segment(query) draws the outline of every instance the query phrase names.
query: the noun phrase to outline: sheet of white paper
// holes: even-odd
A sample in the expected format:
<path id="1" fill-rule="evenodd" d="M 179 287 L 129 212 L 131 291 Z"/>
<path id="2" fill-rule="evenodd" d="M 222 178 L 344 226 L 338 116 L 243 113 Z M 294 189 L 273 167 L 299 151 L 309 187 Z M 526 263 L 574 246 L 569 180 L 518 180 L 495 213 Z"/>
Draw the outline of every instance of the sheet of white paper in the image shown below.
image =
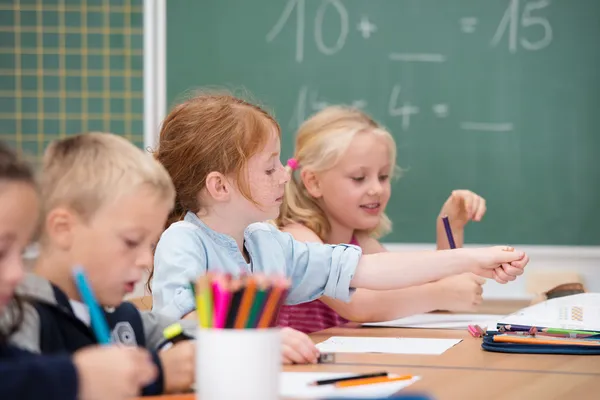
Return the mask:
<path id="1" fill-rule="evenodd" d="M 551 299 L 523 309 L 500 319 L 499 322 L 505 324 L 522 325 L 553 328 L 579 330 L 600 331 L 600 293 L 584 293 L 559 298 Z"/>
<path id="2" fill-rule="evenodd" d="M 353 337 L 331 337 L 325 341 L 317 344 L 317 348 L 322 352 L 359 353 L 381 353 L 412 354 L 439 355 L 460 342 L 460 339 L 409 338 Z"/>
<path id="3" fill-rule="evenodd" d="M 497 321 L 505 316 L 501 315 L 475 314 L 442 314 L 428 313 L 426 314 L 420 314 L 391 321 L 368 323 L 362 324 L 363 326 L 386 327 L 412 328 L 431 329 L 467 329 L 468 325 L 472 325 L 476 324 L 480 326 L 484 329 L 493 321 Z M 495 329 L 495 324 L 493 328 Z"/>
<path id="4" fill-rule="evenodd" d="M 377 397 L 385 397 L 393 394 L 419 380 L 418 376 L 414 377 L 410 380 L 385 383 L 373 384 L 344 388 L 337 388 L 333 385 L 313 386 L 309 383 L 319 380 L 355 375 L 351 373 L 323 373 L 285 372 L 281 374 L 280 389 L 280 396 L 285 397 L 301 398 L 346 397 L 366 398 Z"/>

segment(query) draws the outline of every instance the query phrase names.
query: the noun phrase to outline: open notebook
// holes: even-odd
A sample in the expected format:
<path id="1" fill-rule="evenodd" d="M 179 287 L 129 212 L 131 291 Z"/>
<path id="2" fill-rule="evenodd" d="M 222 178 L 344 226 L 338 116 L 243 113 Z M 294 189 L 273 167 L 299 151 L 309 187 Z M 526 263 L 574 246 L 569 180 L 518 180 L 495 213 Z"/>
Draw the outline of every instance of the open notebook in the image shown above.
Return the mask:
<path id="1" fill-rule="evenodd" d="M 590 331 L 600 331 L 600 293 L 582 293 L 574 295 L 551 299 L 522 309 L 514 313 L 498 319 L 499 325 L 520 325 L 550 328 Z"/>

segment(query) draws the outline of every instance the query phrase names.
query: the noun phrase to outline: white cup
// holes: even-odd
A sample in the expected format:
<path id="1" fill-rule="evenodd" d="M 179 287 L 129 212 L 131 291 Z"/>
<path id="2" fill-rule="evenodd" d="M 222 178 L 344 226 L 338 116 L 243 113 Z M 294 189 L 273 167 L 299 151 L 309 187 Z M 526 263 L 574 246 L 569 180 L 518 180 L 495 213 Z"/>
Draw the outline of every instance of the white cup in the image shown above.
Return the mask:
<path id="1" fill-rule="evenodd" d="M 279 380 L 281 369 L 281 346 L 280 329 L 276 328 L 268 329 L 205 329 L 199 328 L 196 340 L 197 344 L 196 357 L 196 379 L 195 388 L 197 399 L 206 400 L 226 400 L 230 399 L 259 400 L 277 400 L 279 396 Z"/>

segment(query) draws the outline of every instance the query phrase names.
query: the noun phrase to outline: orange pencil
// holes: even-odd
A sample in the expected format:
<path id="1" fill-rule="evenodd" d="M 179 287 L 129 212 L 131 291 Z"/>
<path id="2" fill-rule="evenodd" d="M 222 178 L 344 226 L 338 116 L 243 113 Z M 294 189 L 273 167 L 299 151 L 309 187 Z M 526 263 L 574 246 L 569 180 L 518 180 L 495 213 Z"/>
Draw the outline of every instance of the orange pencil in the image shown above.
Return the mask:
<path id="1" fill-rule="evenodd" d="M 257 287 L 257 283 L 254 277 L 250 276 L 246 280 L 246 286 L 240 305 L 239 310 L 236 321 L 234 327 L 236 329 L 244 329 L 246 325 L 254 299 Z"/>
<path id="2" fill-rule="evenodd" d="M 387 376 L 353 380 L 343 381 L 336 383 L 335 386 L 339 388 L 371 384 L 392 382 L 404 380 L 409 380 L 414 377 L 410 375 L 402 375 L 404 376 L 391 377 Z"/>
<path id="3" fill-rule="evenodd" d="M 261 316 L 258 323 L 257 328 L 267 328 L 270 326 L 273 316 L 273 314 L 277 312 L 277 308 L 280 299 L 286 287 L 274 282 L 274 286 L 271 291 L 267 300 Z"/>
<path id="4" fill-rule="evenodd" d="M 591 346 L 600 346 L 600 341 L 580 340 L 556 339 L 545 339 L 531 338 L 515 336 L 505 336 L 497 335 L 493 337 L 495 342 L 515 343 L 526 344 L 538 344 L 561 345 L 568 345 Z"/>

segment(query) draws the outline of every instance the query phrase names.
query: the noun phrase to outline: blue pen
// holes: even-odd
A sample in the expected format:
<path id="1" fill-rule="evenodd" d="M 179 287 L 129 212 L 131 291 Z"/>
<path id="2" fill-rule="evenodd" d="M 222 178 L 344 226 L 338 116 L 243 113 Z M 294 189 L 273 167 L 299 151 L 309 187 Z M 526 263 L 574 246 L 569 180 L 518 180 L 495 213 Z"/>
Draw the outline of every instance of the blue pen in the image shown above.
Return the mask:
<path id="1" fill-rule="evenodd" d="M 110 335 L 110 331 L 102 310 L 98 303 L 90 286 L 82 266 L 76 266 L 73 270 L 74 279 L 82 300 L 88 307 L 90 314 L 92 328 L 99 344 L 103 345 L 107 345 L 111 343 Z"/>
<path id="2" fill-rule="evenodd" d="M 456 249 L 456 246 L 452 232 L 449 221 L 448 216 L 444 216 L 442 219 L 445 229 L 448 241 L 451 249 Z"/>

